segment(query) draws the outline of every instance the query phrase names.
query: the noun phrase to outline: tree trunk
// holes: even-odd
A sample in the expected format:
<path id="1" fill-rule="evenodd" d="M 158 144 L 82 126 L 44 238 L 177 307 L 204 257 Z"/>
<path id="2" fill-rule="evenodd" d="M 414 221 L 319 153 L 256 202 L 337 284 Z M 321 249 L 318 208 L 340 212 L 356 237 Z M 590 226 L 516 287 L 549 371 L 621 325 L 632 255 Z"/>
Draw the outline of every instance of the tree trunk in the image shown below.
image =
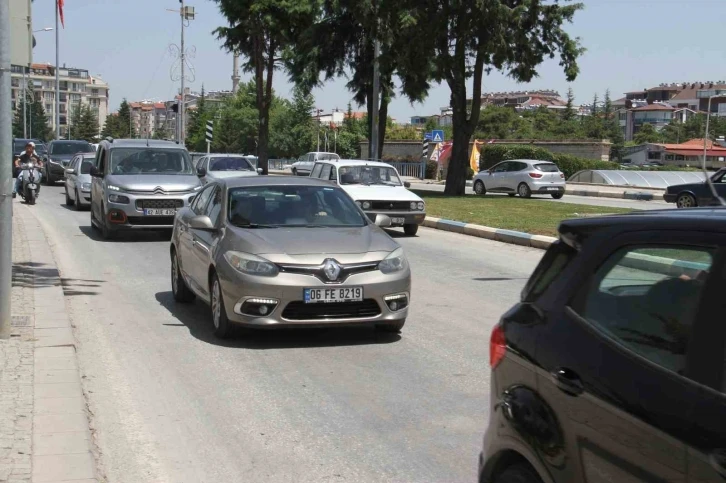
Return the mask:
<path id="1" fill-rule="evenodd" d="M 379 112 L 379 117 L 378 121 L 379 131 L 378 143 L 377 152 L 377 159 L 382 159 L 387 125 L 387 116 L 389 101 L 388 95 L 382 95 L 381 98 L 381 102 Z"/>
<path id="2" fill-rule="evenodd" d="M 465 195 L 467 169 L 468 165 L 468 151 L 469 141 L 473 132 L 467 115 L 466 102 L 466 85 L 463 79 L 459 78 L 452 80 L 449 84 L 452 92 L 451 96 L 452 112 L 453 144 L 446 177 L 446 183 L 444 193 L 451 196 L 461 196 Z"/>

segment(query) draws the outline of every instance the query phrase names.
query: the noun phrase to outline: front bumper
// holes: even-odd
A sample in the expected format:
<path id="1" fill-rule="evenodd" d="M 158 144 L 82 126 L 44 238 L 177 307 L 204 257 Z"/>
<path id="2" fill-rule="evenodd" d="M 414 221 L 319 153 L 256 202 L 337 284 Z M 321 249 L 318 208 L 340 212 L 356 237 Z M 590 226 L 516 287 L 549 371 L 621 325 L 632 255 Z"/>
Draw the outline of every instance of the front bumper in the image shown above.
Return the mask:
<path id="1" fill-rule="evenodd" d="M 364 210 L 364 212 L 372 222 L 375 222 L 376 216 L 380 214 L 386 215 L 392 219 L 397 218 L 403 218 L 404 222 L 402 223 L 392 223 L 391 226 L 398 227 L 408 224 L 415 224 L 419 225 L 423 224 L 426 216 L 425 212 L 411 212 L 373 211 L 368 211 Z"/>
<path id="2" fill-rule="evenodd" d="M 176 205 L 173 209 L 177 211 L 189 205 L 190 199 L 198 192 L 192 191 L 178 194 L 160 195 L 119 192 L 114 191 L 110 193 L 124 196 L 129 199 L 129 203 L 117 203 L 109 201 L 107 193 L 105 203 L 105 215 L 110 224 L 112 230 L 141 230 L 146 229 L 153 230 L 173 228 L 175 215 L 147 215 L 142 207 L 144 202 L 151 201 L 154 206 L 162 207 L 168 205 L 169 207 L 163 209 L 172 209 L 172 202 Z"/>
<path id="3" fill-rule="evenodd" d="M 670 203 L 675 203 L 677 199 L 677 194 L 665 193 L 664 192 L 663 197 L 664 201 Z"/>
<path id="4" fill-rule="evenodd" d="M 58 163 L 51 161 L 46 161 L 47 169 L 51 176 L 65 178 L 65 171 L 66 167 L 62 163 Z"/>
<path id="5" fill-rule="evenodd" d="M 265 328 L 307 326 L 361 325 L 383 324 L 403 320 L 408 316 L 408 305 L 399 310 L 391 310 L 386 300 L 387 296 L 405 295 L 407 304 L 410 304 L 411 281 L 409 269 L 393 274 L 384 274 L 377 269 L 371 271 L 350 275 L 345 282 L 338 284 L 327 284 L 310 275 L 280 272 L 276 277 L 264 277 L 243 275 L 225 263 L 217 265 L 217 273 L 220 278 L 225 306 L 229 320 L 234 323 L 247 326 Z M 305 288 L 320 288 L 325 289 L 353 287 L 362 286 L 364 303 L 334 303 L 304 304 L 304 297 L 303 293 Z M 252 299 L 265 299 L 277 301 L 275 307 L 264 316 L 243 314 L 245 302 Z"/>

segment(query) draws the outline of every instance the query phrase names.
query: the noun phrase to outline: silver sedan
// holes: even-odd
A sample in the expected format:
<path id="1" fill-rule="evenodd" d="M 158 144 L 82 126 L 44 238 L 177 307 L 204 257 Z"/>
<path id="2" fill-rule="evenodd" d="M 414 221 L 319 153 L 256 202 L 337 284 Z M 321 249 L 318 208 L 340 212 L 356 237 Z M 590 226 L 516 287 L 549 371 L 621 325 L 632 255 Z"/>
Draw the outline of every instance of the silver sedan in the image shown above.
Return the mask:
<path id="1" fill-rule="evenodd" d="M 91 186 L 92 179 L 90 173 L 91 168 L 94 163 L 95 153 L 81 153 L 72 158 L 68 165 L 65 174 L 65 205 L 72 206 L 77 210 L 90 206 Z"/>
<path id="2" fill-rule="evenodd" d="M 554 163 L 549 161 L 529 160 L 510 160 L 498 163 L 488 170 L 481 171 L 473 178 L 473 187 L 476 194 L 483 195 L 488 192 L 495 193 L 506 193 L 510 196 L 518 195 L 524 198 L 529 198 L 533 194 L 544 194 L 549 195 L 556 199 L 562 198 L 565 192 L 566 185 L 565 176 Z"/>
<path id="3" fill-rule="evenodd" d="M 190 206 L 179 211 L 175 220 L 171 246 L 171 282 L 175 301 L 188 303 L 198 297 L 210 306 L 215 336 L 226 337 L 234 324 L 256 327 L 320 326 L 362 324 L 372 325 L 381 330 L 397 332 L 401 330 L 408 314 L 411 286 L 411 274 L 403 249 L 379 227 L 390 226 L 391 220 L 385 215 L 379 215 L 373 224 L 343 190 L 325 181 L 307 178 L 249 177 L 216 180 L 205 186 Z"/>

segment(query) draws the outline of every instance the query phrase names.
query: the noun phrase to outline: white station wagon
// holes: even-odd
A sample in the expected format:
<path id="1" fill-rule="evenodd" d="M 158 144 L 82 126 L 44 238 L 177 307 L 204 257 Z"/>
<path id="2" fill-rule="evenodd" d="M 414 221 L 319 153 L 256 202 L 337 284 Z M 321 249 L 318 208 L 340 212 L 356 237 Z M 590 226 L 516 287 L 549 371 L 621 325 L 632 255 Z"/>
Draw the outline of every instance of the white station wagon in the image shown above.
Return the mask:
<path id="1" fill-rule="evenodd" d="M 395 168 L 388 164 L 380 162 L 356 160 L 326 160 L 316 162 L 309 177 L 328 180 L 337 184 L 348 193 L 371 220 L 375 221 L 377 214 L 384 214 L 391 218 L 391 227 L 403 227 L 405 234 L 409 236 L 414 236 L 425 219 L 425 203 L 420 197 L 407 189 L 411 185 L 401 180 Z"/>

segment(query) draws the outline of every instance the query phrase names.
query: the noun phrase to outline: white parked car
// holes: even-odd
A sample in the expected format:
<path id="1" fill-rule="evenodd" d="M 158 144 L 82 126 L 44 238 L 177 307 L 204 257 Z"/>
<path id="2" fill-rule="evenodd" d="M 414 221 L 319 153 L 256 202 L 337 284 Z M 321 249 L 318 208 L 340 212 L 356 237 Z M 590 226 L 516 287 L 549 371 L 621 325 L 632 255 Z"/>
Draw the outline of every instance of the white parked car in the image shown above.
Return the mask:
<path id="1" fill-rule="evenodd" d="M 302 175 L 306 176 L 310 174 L 314 166 L 317 161 L 332 160 L 339 160 L 340 156 L 336 153 L 322 152 L 311 152 L 299 158 L 297 162 L 293 163 L 291 167 L 293 175 Z"/>
<path id="2" fill-rule="evenodd" d="M 247 156 L 224 154 L 207 154 L 198 161 L 196 169 L 197 175 L 201 180 L 203 184 L 205 184 L 216 179 L 240 177 L 256 176 L 263 171 L 259 168 L 256 168 L 256 159 L 252 160 Z"/>
<path id="3" fill-rule="evenodd" d="M 391 227 L 403 227 L 407 236 L 414 236 L 425 218 L 425 203 L 420 197 L 407 189 L 411 185 L 401 180 L 396 170 L 391 165 L 380 162 L 356 160 L 326 160 L 316 162 L 309 177 L 328 180 L 337 184 L 348 193 L 371 220 L 375 221 L 377 214 L 384 214 L 391 218 Z"/>
<path id="4" fill-rule="evenodd" d="M 529 160 L 511 160 L 498 163 L 488 170 L 481 171 L 473 177 L 473 188 L 476 194 L 483 195 L 487 193 L 506 193 L 512 197 L 518 194 L 521 198 L 529 198 L 533 194 L 549 194 L 555 199 L 563 198 L 566 186 L 565 176 L 554 163 L 549 161 Z"/>

